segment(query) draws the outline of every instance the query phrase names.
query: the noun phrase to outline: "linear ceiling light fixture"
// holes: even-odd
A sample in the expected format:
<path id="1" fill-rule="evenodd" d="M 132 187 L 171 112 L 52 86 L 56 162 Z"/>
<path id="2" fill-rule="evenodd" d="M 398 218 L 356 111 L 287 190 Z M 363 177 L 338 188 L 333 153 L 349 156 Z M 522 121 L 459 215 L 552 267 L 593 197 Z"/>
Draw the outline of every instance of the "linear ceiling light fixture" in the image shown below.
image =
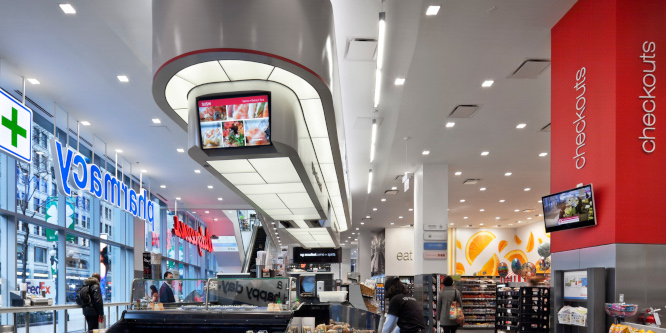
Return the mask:
<path id="1" fill-rule="evenodd" d="M 384 50 L 386 27 L 386 23 L 385 12 L 379 12 L 378 38 L 377 62 L 375 83 L 374 102 L 374 108 L 378 107 L 380 98 L 380 93 L 381 79 L 382 75 L 381 71 L 383 64 Z"/>
<path id="2" fill-rule="evenodd" d="M 374 161 L 377 132 L 377 122 L 373 115 L 371 135 L 371 145 L 370 156 L 370 160 L 371 164 Z"/>
<path id="3" fill-rule="evenodd" d="M 373 174 L 372 169 L 369 170 L 368 183 L 368 194 L 371 193 L 372 185 L 372 180 Z"/>

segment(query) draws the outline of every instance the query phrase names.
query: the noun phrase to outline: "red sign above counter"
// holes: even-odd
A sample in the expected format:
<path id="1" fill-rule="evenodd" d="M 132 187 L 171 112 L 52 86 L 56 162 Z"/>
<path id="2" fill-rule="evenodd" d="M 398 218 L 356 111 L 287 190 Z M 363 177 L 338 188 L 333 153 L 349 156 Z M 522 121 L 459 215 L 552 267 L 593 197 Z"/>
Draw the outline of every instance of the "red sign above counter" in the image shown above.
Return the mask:
<path id="1" fill-rule="evenodd" d="M 214 252 L 212 244 L 211 237 L 209 230 L 200 226 L 198 231 L 186 224 L 179 220 L 178 216 L 174 216 L 174 226 L 172 230 L 173 235 L 180 238 L 185 240 L 190 243 L 198 247 L 199 256 L 203 256 L 203 249 L 210 253 Z"/>

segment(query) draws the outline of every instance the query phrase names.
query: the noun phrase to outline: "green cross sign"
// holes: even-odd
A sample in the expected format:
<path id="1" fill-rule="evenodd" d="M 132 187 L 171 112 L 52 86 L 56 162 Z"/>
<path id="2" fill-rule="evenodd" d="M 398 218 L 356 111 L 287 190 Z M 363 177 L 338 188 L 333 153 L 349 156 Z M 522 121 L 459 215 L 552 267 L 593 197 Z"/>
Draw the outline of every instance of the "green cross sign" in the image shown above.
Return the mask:
<path id="1" fill-rule="evenodd" d="M 2 115 L 2 126 L 7 127 L 11 131 L 12 135 L 12 144 L 14 147 L 18 147 L 18 135 L 22 136 L 22 137 L 26 138 L 27 132 L 23 127 L 21 127 L 17 124 L 18 114 L 18 110 L 12 107 L 12 120 L 8 119 Z"/>

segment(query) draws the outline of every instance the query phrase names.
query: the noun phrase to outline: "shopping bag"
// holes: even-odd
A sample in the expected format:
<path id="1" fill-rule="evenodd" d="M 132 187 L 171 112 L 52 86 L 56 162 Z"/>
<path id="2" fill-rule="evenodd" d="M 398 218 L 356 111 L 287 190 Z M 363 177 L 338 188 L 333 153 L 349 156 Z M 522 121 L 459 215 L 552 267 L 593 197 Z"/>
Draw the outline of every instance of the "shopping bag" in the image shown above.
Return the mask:
<path id="1" fill-rule="evenodd" d="M 464 321 L 464 315 L 461 307 L 458 303 L 458 302 L 455 301 L 451 303 L 449 310 L 449 319 L 460 325 L 465 322 Z"/>

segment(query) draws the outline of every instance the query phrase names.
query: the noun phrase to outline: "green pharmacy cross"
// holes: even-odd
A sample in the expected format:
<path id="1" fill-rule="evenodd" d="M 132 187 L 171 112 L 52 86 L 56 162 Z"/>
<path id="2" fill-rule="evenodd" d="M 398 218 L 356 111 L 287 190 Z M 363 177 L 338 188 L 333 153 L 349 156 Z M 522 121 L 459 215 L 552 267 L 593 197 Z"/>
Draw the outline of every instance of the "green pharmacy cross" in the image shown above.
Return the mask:
<path id="1" fill-rule="evenodd" d="M 12 120 L 8 119 L 2 115 L 2 125 L 10 130 L 12 134 L 12 144 L 14 147 L 18 147 L 18 135 L 22 136 L 22 137 L 26 138 L 27 133 L 26 129 L 25 129 L 17 124 L 18 112 L 16 108 L 12 108 Z"/>

